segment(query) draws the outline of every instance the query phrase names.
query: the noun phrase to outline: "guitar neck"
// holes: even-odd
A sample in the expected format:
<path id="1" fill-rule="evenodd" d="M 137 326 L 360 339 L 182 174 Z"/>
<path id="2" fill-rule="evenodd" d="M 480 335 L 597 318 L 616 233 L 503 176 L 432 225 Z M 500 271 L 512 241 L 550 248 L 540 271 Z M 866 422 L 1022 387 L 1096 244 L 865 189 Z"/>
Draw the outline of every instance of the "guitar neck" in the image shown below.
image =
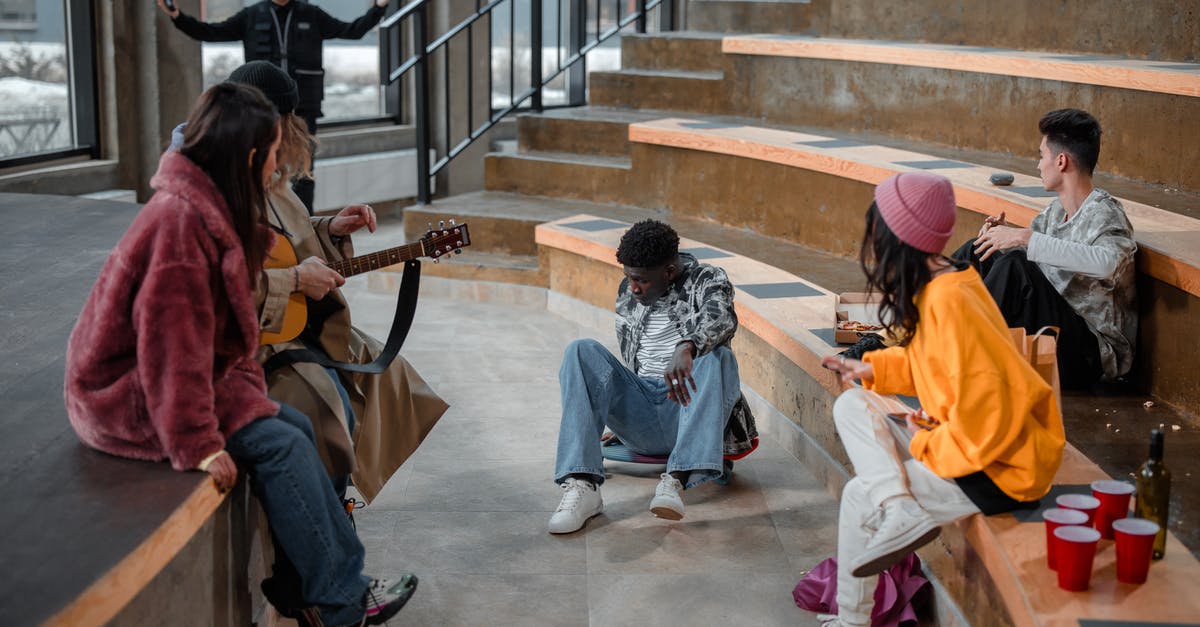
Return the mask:
<path id="1" fill-rule="evenodd" d="M 331 263 L 330 267 L 344 277 L 347 277 L 397 264 L 423 256 L 424 252 L 421 241 L 392 248 Z"/>

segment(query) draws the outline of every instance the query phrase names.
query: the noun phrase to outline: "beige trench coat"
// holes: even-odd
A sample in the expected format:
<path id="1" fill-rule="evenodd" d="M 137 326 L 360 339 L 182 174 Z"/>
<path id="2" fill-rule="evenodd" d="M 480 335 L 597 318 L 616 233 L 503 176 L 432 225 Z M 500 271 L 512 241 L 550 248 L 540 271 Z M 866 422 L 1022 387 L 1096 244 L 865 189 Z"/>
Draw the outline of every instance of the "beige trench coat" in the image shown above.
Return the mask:
<path id="1" fill-rule="evenodd" d="M 349 434 L 344 406 L 335 384 L 324 367 L 311 363 L 297 363 L 266 374 L 270 398 L 291 405 L 311 418 L 316 435 L 318 450 L 331 476 L 351 474 L 355 486 L 368 502 L 374 498 L 399 466 L 412 454 L 448 407 L 403 357 L 397 356 L 387 371 L 378 375 L 339 372 L 340 379 L 348 393 L 356 419 L 354 434 Z M 306 209 L 288 185 L 270 194 L 271 205 L 267 209 L 267 220 L 289 239 L 300 261 L 314 255 L 333 262 L 354 256 L 349 236 L 335 244 L 329 230 L 332 217 L 309 218 Z M 330 357 L 338 361 L 364 363 L 371 361 L 382 350 L 382 344 L 351 325 L 350 315 L 340 291 L 335 289 L 327 296 L 342 307 L 324 322 L 318 342 Z M 281 328 L 288 299 L 295 281 L 290 269 L 264 270 L 266 281 L 260 281 L 257 295 L 260 308 L 260 328 L 275 333 Z M 304 347 L 299 340 L 260 347 L 258 358 L 262 363 L 280 351 Z"/>

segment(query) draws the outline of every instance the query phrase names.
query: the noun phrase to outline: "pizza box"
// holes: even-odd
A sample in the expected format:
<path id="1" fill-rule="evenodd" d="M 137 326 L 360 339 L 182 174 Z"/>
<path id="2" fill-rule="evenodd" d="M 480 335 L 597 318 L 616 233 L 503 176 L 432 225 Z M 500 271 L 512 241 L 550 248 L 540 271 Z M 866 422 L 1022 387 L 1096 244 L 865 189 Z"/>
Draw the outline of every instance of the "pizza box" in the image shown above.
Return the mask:
<path id="1" fill-rule="evenodd" d="M 854 344 L 864 335 L 870 333 L 877 333 L 881 335 L 887 335 L 879 319 L 878 305 L 880 300 L 880 293 L 847 292 L 838 295 L 835 319 L 835 341 L 841 344 Z M 849 326 L 858 326 L 863 325 L 868 328 L 843 328 Z"/>

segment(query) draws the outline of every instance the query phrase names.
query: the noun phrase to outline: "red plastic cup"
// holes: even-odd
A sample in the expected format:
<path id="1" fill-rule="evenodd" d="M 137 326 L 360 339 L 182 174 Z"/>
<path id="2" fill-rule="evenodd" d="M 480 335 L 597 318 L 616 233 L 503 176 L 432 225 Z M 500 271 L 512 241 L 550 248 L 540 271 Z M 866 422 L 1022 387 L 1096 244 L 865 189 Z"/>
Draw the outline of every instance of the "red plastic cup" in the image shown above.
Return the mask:
<path id="1" fill-rule="evenodd" d="M 1061 526 L 1077 525 L 1081 526 L 1087 524 L 1087 515 L 1082 511 L 1058 508 L 1051 508 L 1044 511 L 1042 515 L 1045 522 L 1047 545 L 1047 564 L 1050 569 L 1056 570 L 1056 557 L 1054 531 Z"/>
<path id="2" fill-rule="evenodd" d="M 1091 526 L 1095 518 L 1096 511 L 1100 506 L 1100 500 L 1092 496 L 1081 494 L 1064 494 L 1056 497 L 1056 503 L 1059 508 L 1078 510 L 1086 513 L 1088 517 L 1086 525 Z"/>
<path id="3" fill-rule="evenodd" d="M 1129 502 L 1134 490 L 1134 486 L 1128 482 L 1115 480 L 1099 480 L 1091 483 L 1092 495 L 1100 500 L 1100 505 L 1095 514 L 1094 525 L 1104 539 L 1114 539 L 1112 524 L 1115 520 L 1124 519 L 1128 514 Z"/>
<path id="4" fill-rule="evenodd" d="M 1126 518 L 1113 521 L 1112 526 L 1115 533 L 1117 580 L 1124 583 L 1140 584 L 1146 581 L 1150 564 L 1153 544 L 1160 527 L 1156 522 L 1140 518 Z"/>
<path id="5" fill-rule="evenodd" d="M 1091 527 L 1081 526 L 1062 526 L 1054 530 L 1058 580 L 1059 587 L 1069 591 L 1085 591 L 1088 587 L 1097 545 L 1100 538 L 1100 532 Z"/>

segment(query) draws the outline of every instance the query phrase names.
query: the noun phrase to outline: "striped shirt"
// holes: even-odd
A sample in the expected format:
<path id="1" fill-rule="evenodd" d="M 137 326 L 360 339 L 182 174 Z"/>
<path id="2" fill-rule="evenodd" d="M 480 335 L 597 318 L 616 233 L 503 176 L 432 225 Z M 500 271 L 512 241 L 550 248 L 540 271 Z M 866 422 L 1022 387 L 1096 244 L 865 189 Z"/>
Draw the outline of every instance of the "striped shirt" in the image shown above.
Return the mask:
<path id="1" fill-rule="evenodd" d="M 638 375 L 644 377 L 661 377 L 666 370 L 677 346 L 683 340 L 681 335 L 672 322 L 668 313 L 668 299 L 664 297 L 656 300 L 650 307 L 650 312 L 642 331 L 642 336 L 637 353 Z"/>

